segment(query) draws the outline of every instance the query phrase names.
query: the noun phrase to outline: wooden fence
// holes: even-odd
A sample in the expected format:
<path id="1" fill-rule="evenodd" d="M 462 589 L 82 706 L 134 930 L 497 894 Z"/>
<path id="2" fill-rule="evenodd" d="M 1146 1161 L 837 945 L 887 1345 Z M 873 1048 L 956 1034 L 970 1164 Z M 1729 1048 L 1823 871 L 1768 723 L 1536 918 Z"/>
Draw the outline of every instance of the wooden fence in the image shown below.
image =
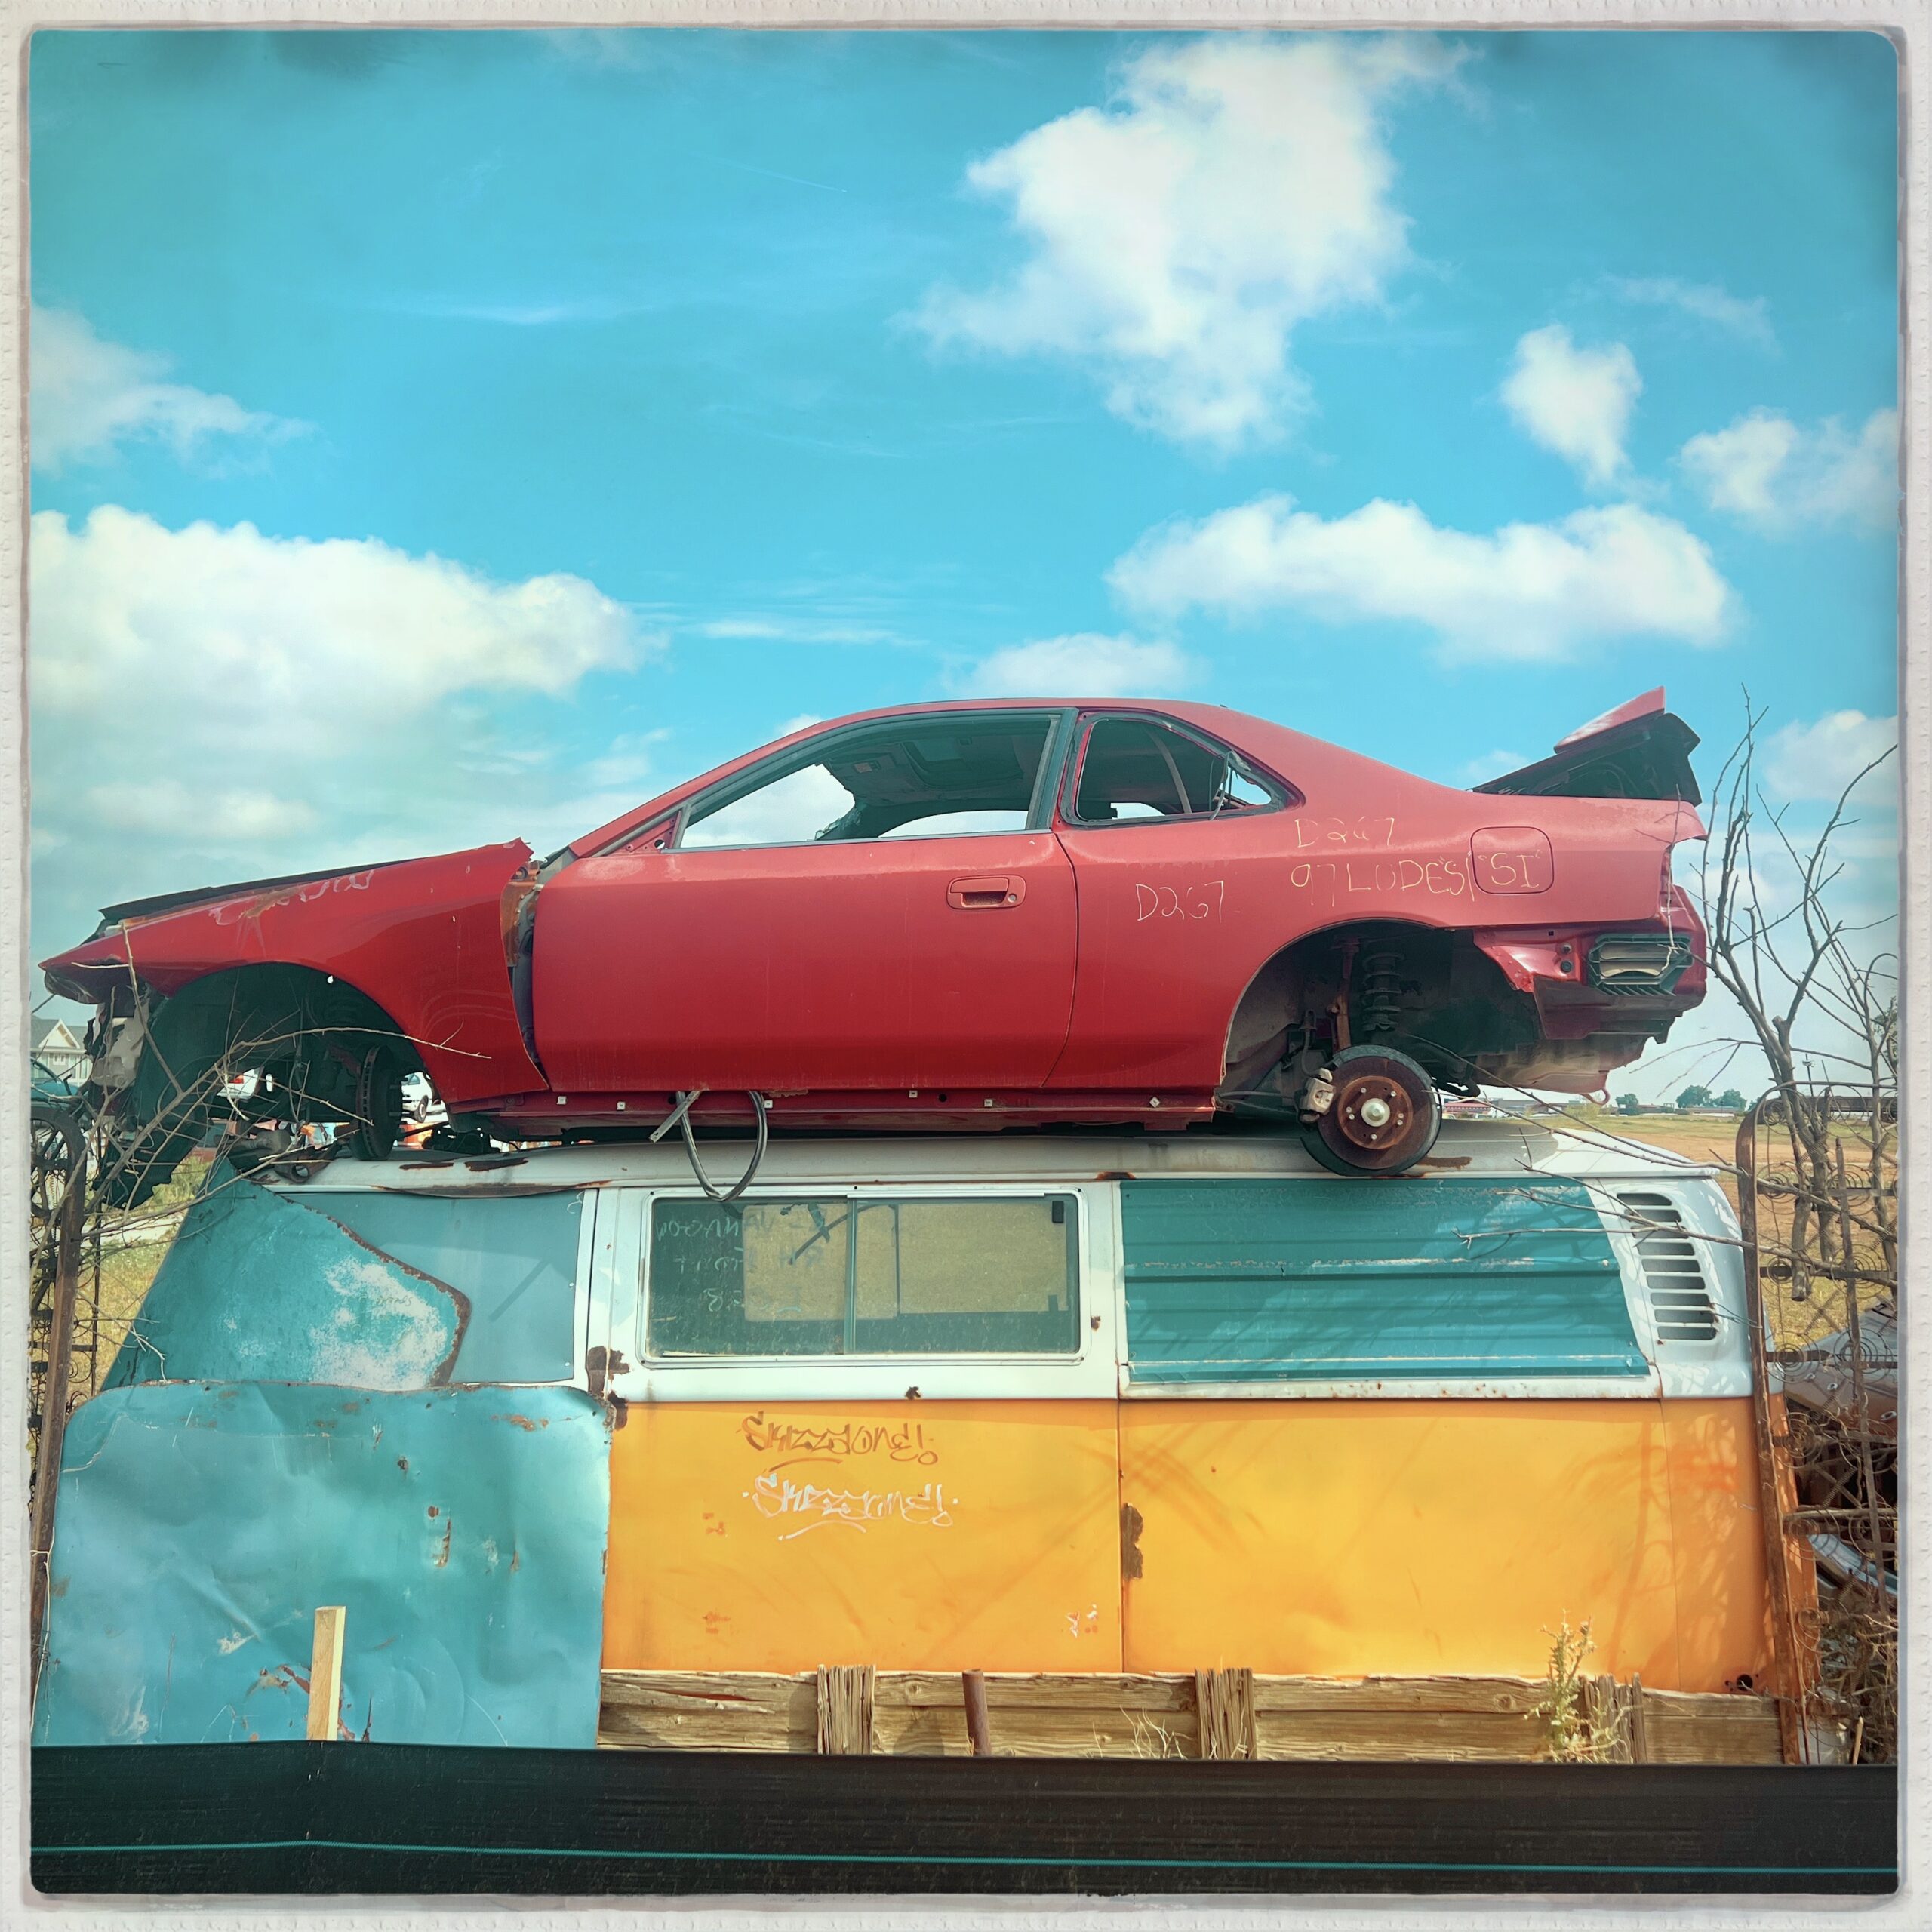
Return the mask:
<path id="1" fill-rule="evenodd" d="M 1549 1725 L 1540 1711 L 1549 1688 L 1542 1679 L 1453 1676 L 1347 1681 L 1218 1671 L 1183 1675 L 972 1674 L 884 1672 L 848 1666 L 805 1674 L 611 1671 L 603 1673 L 599 1746 L 614 1749 L 926 1756 L 972 1755 L 968 1700 L 983 1685 L 987 1743 L 993 1755 L 1041 1758 L 1241 1758 L 1348 1761 L 1527 1761 L 1549 1756 Z M 1780 1762 L 1779 1725 L 1772 1699 L 1751 1694 L 1671 1693 L 1599 1677 L 1584 1687 L 1586 1754 L 1596 1761 L 1768 1764 Z"/>

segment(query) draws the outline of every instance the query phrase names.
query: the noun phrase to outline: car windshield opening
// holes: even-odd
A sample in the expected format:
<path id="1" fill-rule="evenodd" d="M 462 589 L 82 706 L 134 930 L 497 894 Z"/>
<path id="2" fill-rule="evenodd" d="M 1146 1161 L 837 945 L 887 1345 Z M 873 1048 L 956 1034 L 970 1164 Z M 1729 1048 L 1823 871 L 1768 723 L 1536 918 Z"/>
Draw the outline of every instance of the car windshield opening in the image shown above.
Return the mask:
<path id="1" fill-rule="evenodd" d="M 679 842 L 686 849 L 928 836 L 1025 829 L 1051 721 L 1042 718 L 910 721 L 874 732 L 844 736 L 795 754 L 758 783 L 696 810 Z"/>

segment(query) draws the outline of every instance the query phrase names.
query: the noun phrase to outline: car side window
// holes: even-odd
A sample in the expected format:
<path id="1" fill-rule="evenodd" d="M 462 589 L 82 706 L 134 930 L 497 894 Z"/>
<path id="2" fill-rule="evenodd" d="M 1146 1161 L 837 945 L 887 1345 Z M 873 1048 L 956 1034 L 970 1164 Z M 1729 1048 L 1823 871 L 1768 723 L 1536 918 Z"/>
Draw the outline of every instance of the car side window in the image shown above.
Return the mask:
<path id="1" fill-rule="evenodd" d="M 1053 720 L 1048 715 L 968 715 L 903 721 L 873 731 L 841 733 L 804 747 L 697 804 L 677 842 L 684 849 L 740 848 L 1023 830 L 1028 824 Z"/>
<path id="2" fill-rule="evenodd" d="M 647 1350 L 652 1358 L 856 1356 L 920 1354 L 1077 1355 L 1079 1346 L 1077 1202 L 1071 1195 L 1040 1198 L 860 1198 L 837 1197 L 719 1204 L 703 1200 L 660 1199 L 652 1204 L 648 1261 Z"/>
<path id="3" fill-rule="evenodd" d="M 1277 789 L 1226 751 L 1153 719 L 1107 717 L 1093 724 L 1087 736 L 1070 817 L 1081 824 L 1095 825 L 1162 818 L 1217 817 L 1269 809 L 1284 802 Z"/>

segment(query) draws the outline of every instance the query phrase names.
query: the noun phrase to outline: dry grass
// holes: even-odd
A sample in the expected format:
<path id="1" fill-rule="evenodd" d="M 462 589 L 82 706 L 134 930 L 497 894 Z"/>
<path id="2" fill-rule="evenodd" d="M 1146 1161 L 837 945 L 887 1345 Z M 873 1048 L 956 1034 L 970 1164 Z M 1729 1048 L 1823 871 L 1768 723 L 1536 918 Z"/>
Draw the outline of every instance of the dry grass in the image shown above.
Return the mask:
<path id="1" fill-rule="evenodd" d="M 173 1240 L 175 1217 L 192 1201 L 205 1180 L 210 1157 L 192 1154 L 151 1201 L 132 1214 L 103 1216 L 97 1267 L 92 1233 L 83 1251 L 76 1309 L 76 1340 L 94 1337 L 97 1343 L 92 1370 L 85 1356 L 75 1357 L 69 1386 L 74 1399 L 94 1394 L 106 1376 L 139 1312 Z"/>

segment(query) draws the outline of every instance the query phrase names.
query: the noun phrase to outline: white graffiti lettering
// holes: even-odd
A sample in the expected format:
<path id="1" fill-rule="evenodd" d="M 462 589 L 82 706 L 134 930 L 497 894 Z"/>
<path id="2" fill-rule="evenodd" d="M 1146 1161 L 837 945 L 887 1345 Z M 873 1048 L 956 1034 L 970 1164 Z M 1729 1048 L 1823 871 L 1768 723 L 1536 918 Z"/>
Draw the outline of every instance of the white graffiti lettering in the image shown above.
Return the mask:
<path id="1" fill-rule="evenodd" d="M 941 1529 L 952 1526 L 940 1484 L 931 1481 L 917 1491 L 841 1490 L 810 1483 L 795 1483 L 772 1470 L 758 1475 L 747 1495 L 759 1514 L 770 1519 L 802 1516 L 811 1519 L 780 1536 L 783 1541 L 836 1522 L 863 1531 L 874 1523 L 896 1519 L 915 1525 Z"/>

